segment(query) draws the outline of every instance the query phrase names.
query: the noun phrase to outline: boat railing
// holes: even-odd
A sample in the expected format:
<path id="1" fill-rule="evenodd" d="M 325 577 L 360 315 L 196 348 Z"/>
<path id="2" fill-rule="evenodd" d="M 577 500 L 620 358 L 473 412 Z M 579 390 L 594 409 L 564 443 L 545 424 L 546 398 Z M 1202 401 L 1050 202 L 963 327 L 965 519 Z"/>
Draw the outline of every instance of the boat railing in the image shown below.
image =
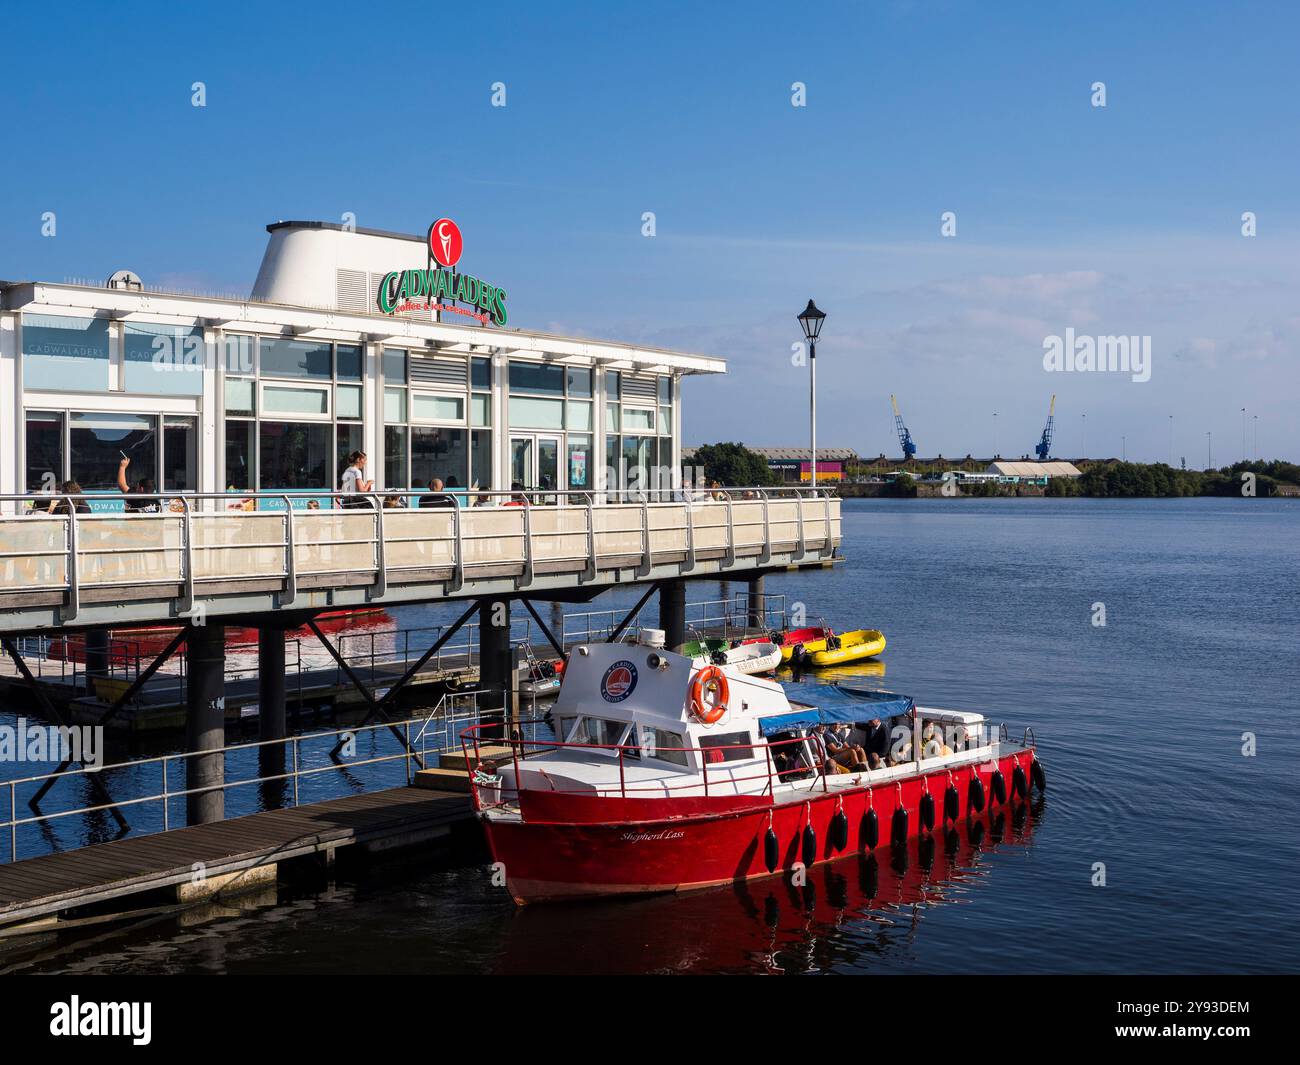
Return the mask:
<path id="1" fill-rule="evenodd" d="M 467 766 L 476 767 L 501 760 L 500 748 L 507 748 L 514 770 L 515 787 L 506 790 L 488 779 L 494 774 L 471 772 L 471 790 L 477 810 L 512 806 L 519 800 L 520 763 L 529 757 L 555 750 L 587 751 L 613 754 L 618 776 L 618 798 L 656 797 L 700 789 L 706 797 L 710 796 L 710 764 L 714 765 L 713 788 L 723 779 L 716 768 L 725 763 L 726 752 L 748 751 L 751 759 L 763 750 L 762 772 L 744 776 L 725 775 L 727 785 L 762 781 L 764 786 L 757 796 L 772 796 L 777 784 L 809 779 L 810 788 L 816 788 L 819 778 L 823 792 L 829 790 L 827 773 L 822 772 L 826 762 L 826 751 L 818 736 L 798 736 L 783 740 L 710 747 L 655 747 L 656 752 L 699 756 L 700 775 L 674 785 L 662 780 L 640 786 L 627 783 L 626 763 L 629 756 L 638 762 L 646 755 L 646 748 L 638 744 L 602 744 L 524 738 L 520 728 L 537 722 L 519 719 L 511 723 L 511 736 L 505 737 L 505 721 L 472 725 L 461 733 L 462 748 Z M 789 768 L 778 769 L 772 753 L 788 749 L 796 753 Z M 592 795 L 591 789 L 558 789 L 551 780 L 549 792 L 559 794 Z M 813 757 L 799 764 L 795 760 L 807 745 L 813 745 Z M 597 787 L 596 796 L 611 797 L 610 790 Z M 483 791 L 494 793 L 494 798 L 484 801 Z M 709 762 L 721 754 L 723 761 Z M 746 794 L 738 789 L 728 794 Z"/>

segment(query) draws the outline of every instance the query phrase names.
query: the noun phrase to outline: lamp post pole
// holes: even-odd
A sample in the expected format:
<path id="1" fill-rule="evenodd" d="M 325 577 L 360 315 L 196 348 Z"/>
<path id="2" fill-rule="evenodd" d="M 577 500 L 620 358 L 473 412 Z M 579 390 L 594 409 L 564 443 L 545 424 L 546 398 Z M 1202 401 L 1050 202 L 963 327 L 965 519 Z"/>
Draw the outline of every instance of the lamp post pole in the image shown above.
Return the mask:
<path id="1" fill-rule="evenodd" d="M 805 310 L 796 318 L 800 323 L 809 347 L 810 369 L 810 485 L 815 490 L 817 486 L 816 421 L 816 363 L 815 346 L 826 315 L 815 306 L 814 300 L 810 299 Z"/>

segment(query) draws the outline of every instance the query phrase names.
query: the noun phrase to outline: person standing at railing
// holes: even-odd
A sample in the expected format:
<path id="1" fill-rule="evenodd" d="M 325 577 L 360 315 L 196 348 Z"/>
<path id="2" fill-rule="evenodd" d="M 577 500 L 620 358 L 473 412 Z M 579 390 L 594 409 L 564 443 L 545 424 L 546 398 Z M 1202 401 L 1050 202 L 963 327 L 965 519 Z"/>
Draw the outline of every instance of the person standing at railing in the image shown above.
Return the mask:
<path id="1" fill-rule="evenodd" d="M 344 508 L 366 508 L 372 505 L 370 500 L 360 494 L 373 491 L 373 480 L 365 480 L 366 453 L 354 450 L 348 457 L 348 465 L 341 478 L 341 491 L 346 497 L 343 502 Z"/>

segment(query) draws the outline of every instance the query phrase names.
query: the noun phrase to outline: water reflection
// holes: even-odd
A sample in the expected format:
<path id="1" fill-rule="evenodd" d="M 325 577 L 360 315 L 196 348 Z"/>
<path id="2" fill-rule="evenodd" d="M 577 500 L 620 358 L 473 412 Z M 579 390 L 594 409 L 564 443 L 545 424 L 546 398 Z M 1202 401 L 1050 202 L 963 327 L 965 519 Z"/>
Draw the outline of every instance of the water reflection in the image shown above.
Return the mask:
<path id="1" fill-rule="evenodd" d="M 814 868 L 802 886 L 777 878 L 754 881 L 732 888 L 647 899 L 524 907 L 509 926 L 499 968 L 506 973 L 796 973 L 871 966 L 873 960 L 907 948 L 920 931 L 927 909 L 969 897 L 986 885 L 990 870 L 985 860 L 989 847 L 1027 846 L 1044 809 L 1041 799 L 1031 809 L 1024 804 L 914 843 L 904 852 L 881 850 L 870 856 L 854 855 Z M 599 949 L 574 951 L 574 929 L 580 925 L 584 941 Z"/>

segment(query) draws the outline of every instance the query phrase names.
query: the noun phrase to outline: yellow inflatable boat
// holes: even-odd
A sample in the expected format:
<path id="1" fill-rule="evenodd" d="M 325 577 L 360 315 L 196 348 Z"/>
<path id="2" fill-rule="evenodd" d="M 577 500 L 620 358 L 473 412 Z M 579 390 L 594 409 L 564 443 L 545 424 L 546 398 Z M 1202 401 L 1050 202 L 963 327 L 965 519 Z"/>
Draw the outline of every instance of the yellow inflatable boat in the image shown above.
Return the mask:
<path id="1" fill-rule="evenodd" d="M 813 651 L 810 656 L 814 666 L 826 666 L 837 665 L 874 657 L 885 649 L 886 639 L 880 630 L 855 630 L 842 633 L 827 640 L 825 649 Z"/>

